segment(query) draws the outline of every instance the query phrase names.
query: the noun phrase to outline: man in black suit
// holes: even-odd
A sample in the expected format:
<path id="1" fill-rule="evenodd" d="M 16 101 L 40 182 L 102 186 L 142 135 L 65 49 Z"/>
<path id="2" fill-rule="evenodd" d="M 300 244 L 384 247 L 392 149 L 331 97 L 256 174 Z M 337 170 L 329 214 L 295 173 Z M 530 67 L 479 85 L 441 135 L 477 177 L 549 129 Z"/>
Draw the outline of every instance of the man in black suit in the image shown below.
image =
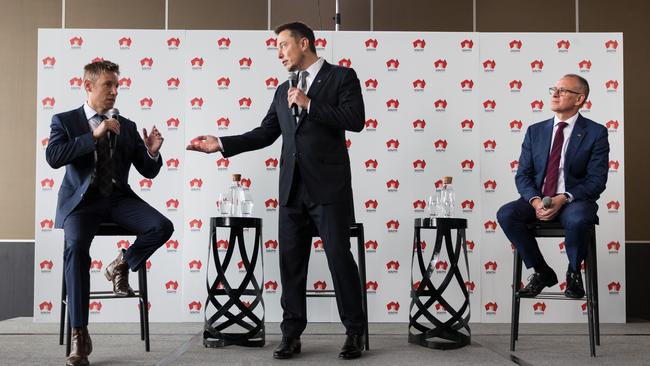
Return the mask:
<path id="1" fill-rule="evenodd" d="M 138 271 L 155 251 L 168 240 L 173 231 L 173 223 L 137 196 L 128 185 L 128 177 L 131 164 L 146 178 L 155 178 L 162 165 L 162 157 L 158 154 L 164 139 L 154 125 L 150 135 L 143 129 L 144 140 L 140 137 L 134 122 L 110 112 L 116 101 L 118 84 L 119 66 L 109 61 L 98 61 L 86 65 L 84 69 L 84 87 L 88 96 L 87 102 L 80 108 L 54 115 L 52 119 L 50 139 L 46 152 L 46 159 L 50 166 L 55 169 L 65 166 L 66 172 L 59 191 L 55 224 L 56 228 L 63 228 L 65 237 L 64 268 L 70 322 L 72 327 L 72 347 L 66 365 L 89 365 L 88 356 L 93 349 L 87 328 L 88 323 L 90 280 L 89 272 L 91 259 L 89 253 L 90 246 L 100 223 L 104 221 L 111 221 L 136 234 L 138 239 L 126 250 L 121 250 L 117 258 L 106 268 L 106 277 L 113 282 L 113 290 L 117 296 L 128 296 L 134 294 L 128 283 L 129 270 Z"/>
<path id="2" fill-rule="evenodd" d="M 339 356 L 344 359 L 359 358 L 362 352 L 364 326 L 360 282 L 356 264 L 350 251 L 349 228 L 354 219 L 349 156 L 347 151 L 345 131 L 360 132 L 364 126 L 364 107 L 359 81 L 354 70 L 331 65 L 316 55 L 314 31 L 302 23 L 289 23 L 276 28 L 279 60 L 289 72 L 298 72 L 298 86 L 292 88 L 287 81 L 277 89 L 272 103 L 260 126 L 242 135 L 224 137 L 202 136 L 195 138 L 187 149 L 210 153 L 219 151 L 226 157 L 269 146 L 282 134 L 283 143 L 280 161 L 279 212 L 279 233 L 283 318 L 281 326 L 283 337 L 279 346 L 274 352 L 274 358 L 287 359 L 301 350 L 300 336 L 307 324 L 305 291 L 312 233 L 317 229 L 322 239 L 334 285 L 339 313 L 346 330 L 347 337 Z"/>

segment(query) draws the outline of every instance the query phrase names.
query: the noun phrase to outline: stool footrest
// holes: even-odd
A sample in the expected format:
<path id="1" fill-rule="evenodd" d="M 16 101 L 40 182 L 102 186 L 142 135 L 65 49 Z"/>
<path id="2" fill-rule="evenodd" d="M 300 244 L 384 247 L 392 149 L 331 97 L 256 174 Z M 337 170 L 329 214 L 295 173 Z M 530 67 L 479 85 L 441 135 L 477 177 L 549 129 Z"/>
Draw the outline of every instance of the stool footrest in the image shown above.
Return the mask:
<path id="1" fill-rule="evenodd" d="M 586 295 L 580 298 L 570 298 L 565 296 L 563 292 L 543 292 L 538 295 L 534 297 L 523 297 L 518 294 L 516 295 L 521 299 L 530 299 L 532 300 L 537 299 L 560 300 L 572 300 L 577 301 L 575 300 L 586 301 L 587 299 Z"/>

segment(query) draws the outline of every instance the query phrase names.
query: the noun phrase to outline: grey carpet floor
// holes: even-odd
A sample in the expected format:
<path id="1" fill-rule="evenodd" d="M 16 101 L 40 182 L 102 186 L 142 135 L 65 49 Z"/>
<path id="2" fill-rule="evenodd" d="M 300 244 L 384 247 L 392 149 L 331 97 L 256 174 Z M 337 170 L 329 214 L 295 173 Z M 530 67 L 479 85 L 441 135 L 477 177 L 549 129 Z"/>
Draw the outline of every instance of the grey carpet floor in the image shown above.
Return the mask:
<path id="1" fill-rule="evenodd" d="M 407 365 L 650 365 L 650 323 L 606 324 L 601 325 L 601 346 L 597 348 L 598 358 L 589 357 L 586 324 L 522 324 L 516 353 L 509 353 L 509 324 L 472 324 L 472 344 L 461 349 L 445 351 L 430 349 L 407 343 L 408 324 L 370 324 L 370 349 L 361 359 L 350 361 L 337 360 L 337 353 L 344 339 L 343 330 L 340 324 L 310 323 L 302 338 L 302 353 L 291 360 L 280 361 L 272 359 L 272 352 L 281 339 L 278 323 L 267 323 L 266 346 L 258 348 L 231 346 L 220 348 L 205 348 L 202 344 L 201 323 L 151 323 L 151 352 L 144 352 L 144 343 L 139 339 L 139 324 L 114 324 L 96 323 L 89 326 L 95 349 L 89 359 L 92 365 L 314 365 L 338 364 L 403 366 Z M 58 324 L 34 324 L 31 318 L 14 318 L 0 322 L 0 365 L 63 365 L 65 361 L 65 347 L 58 344 Z"/>

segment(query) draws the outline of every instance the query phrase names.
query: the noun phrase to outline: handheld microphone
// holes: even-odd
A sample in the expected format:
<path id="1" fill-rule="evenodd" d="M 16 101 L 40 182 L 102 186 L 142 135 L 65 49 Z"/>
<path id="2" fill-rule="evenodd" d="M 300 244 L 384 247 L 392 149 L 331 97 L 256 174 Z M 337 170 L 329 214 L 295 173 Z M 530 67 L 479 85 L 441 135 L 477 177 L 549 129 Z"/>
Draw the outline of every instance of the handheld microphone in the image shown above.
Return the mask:
<path id="1" fill-rule="evenodd" d="M 110 118 L 119 119 L 119 110 L 116 108 L 112 108 L 108 110 L 107 114 Z M 108 132 L 109 142 L 111 147 L 111 151 L 115 148 L 116 140 L 116 136 L 113 132 L 112 134 L 110 131 Z"/>
<path id="2" fill-rule="evenodd" d="M 293 72 L 289 74 L 288 78 L 290 85 L 290 87 L 297 87 L 298 83 L 298 74 L 294 72 Z M 293 103 L 291 106 L 292 111 L 294 118 L 298 118 L 299 116 L 299 112 L 297 104 Z"/>
<path id="3" fill-rule="evenodd" d="M 546 196 L 542 198 L 543 207 L 546 209 L 550 208 L 552 204 L 552 199 L 550 197 Z"/>

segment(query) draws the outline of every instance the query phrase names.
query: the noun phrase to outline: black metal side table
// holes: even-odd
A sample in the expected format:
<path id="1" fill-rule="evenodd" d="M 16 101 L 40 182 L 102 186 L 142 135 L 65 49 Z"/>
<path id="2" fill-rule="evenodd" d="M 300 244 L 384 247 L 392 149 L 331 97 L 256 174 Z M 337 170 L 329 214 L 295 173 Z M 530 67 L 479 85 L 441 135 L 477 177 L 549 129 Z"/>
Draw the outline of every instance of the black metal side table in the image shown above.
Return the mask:
<path id="1" fill-rule="evenodd" d="M 470 312 L 469 294 L 458 263 L 462 250 L 465 257 L 465 264 L 469 281 L 469 270 L 466 245 L 465 231 L 467 227 L 467 220 L 458 218 L 417 218 L 414 223 L 414 243 L 411 267 L 411 300 L 409 318 L 409 342 L 431 348 L 442 349 L 454 349 L 463 347 L 471 343 L 471 331 L 469 326 Z M 421 245 L 421 233 L 423 229 L 436 229 L 436 238 L 431 259 L 425 262 Z M 442 249 L 443 239 L 449 260 L 448 269 L 439 286 L 435 286 L 432 280 Z M 457 309 L 444 298 L 445 291 L 456 282 L 465 298 L 461 306 Z M 449 314 L 450 318 L 444 322 L 439 319 L 429 310 L 436 301 L 440 309 Z M 414 273 L 418 269 L 423 279 L 418 283 L 413 284 Z M 452 240 L 452 230 L 457 230 L 455 247 Z"/>
<path id="2" fill-rule="evenodd" d="M 252 347 L 263 347 L 265 342 L 264 307 L 262 286 L 263 278 L 259 282 L 255 275 L 255 268 L 259 260 L 263 277 L 262 240 L 262 219 L 249 217 L 212 217 L 210 223 L 210 241 L 208 262 L 210 265 L 210 251 L 214 260 L 216 276 L 211 282 L 209 266 L 207 273 L 206 282 L 208 294 L 205 309 L 205 320 L 203 336 L 203 346 L 215 348 L 230 345 L 238 345 Z M 240 257 L 240 264 L 245 271 L 245 275 L 239 284 L 231 285 L 226 277 L 226 272 L 237 247 Z M 228 247 L 222 259 L 217 246 L 217 228 L 230 228 Z M 254 244 L 248 247 L 253 250 L 249 257 L 244 239 L 244 229 L 254 229 Z M 249 303 L 242 301 L 241 296 L 254 296 L 254 300 Z M 241 332 L 224 332 L 231 329 L 238 325 Z M 216 312 L 208 317 L 208 310 L 212 305 Z M 255 314 L 255 308 L 261 306 L 261 316 Z M 227 299 L 222 303 L 219 299 Z"/>

